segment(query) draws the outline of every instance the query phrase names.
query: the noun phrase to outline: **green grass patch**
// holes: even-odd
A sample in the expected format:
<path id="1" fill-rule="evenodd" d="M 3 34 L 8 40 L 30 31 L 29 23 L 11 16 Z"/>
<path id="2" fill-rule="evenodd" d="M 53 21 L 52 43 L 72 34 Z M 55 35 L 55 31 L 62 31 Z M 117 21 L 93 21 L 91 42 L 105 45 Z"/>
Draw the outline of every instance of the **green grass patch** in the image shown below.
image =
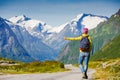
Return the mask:
<path id="1" fill-rule="evenodd" d="M 9 65 L 0 65 L 0 72 L 5 73 L 15 74 L 19 74 L 34 73 L 42 73 L 49 72 L 49 73 L 61 71 L 66 71 L 65 67 L 64 69 L 64 64 L 60 62 L 56 61 L 48 61 L 42 62 L 34 61 L 36 62 L 26 63 L 19 63 L 18 65 L 14 65 L 10 66 L 11 65 L 7 66 Z"/>
<path id="2" fill-rule="evenodd" d="M 94 75 L 94 80 L 120 80 L 120 59 L 111 59 L 113 60 L 103 61 L 97 61 L 91 62 L 89 63 L 89 67 L 96 69 L 96 71 Z"/>

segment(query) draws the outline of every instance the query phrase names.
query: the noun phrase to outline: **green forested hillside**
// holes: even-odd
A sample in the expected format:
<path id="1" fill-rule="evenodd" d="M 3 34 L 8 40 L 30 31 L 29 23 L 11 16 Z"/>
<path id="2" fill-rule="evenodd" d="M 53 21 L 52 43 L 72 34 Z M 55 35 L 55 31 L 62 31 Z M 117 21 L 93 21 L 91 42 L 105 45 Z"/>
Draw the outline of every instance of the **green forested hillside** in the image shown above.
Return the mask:
<path id="1" fill-rule="evenodd" d="M 112 15 L 110 19 L 108 21 L 101 23 L 94 29 L 90 31 L 90 34 L 92 38 L 94 46 L 95 46 L 94 49 L 95 52 L 99 51 L 103 46 L 109 42 L 115 37 L 120 34 L 120 15 L 118 15 L 114 14 L 116 15 Z"/>
<path id="2" fill-rule="evenodd" d="M 120 68 L 120 35 L 118 36 L 111 41 L 111 42 L 106 45 L 99 51 L 91 57 L 90 66 L 91 64 L 93 68 L 97 70 L 96 71 L 94 75 L 94 80 L 120 80 L 120 70 L 119 72 Z"/>
<path id="3" fill-rule="evenodd" d="M 120 35 L 116 37 L 110 42 L 106 45 L 99 51 L 92 56 L 91 59 L 92 60 L 101 60 L 99 61 L 103 60 L 107 60 L 111 59 L 120 58 Z"/>
<path id="4" fill-rule="evenodd" d="M 120 68 L 120 35 L 116 36 L 118 37 L 115 37 L 112 41 L 107 44 L 99 51 L 92 56 L 91 55 L 91 60 L 90 65 L 92 65 L 96 71 L 94 77 L 95 80 L 97 79 L 98 80 L 120 80 L 120 70 L 119 72 Z M 96 64 L 98 65 L 95 65 Z"/>
<path id="5" fill-rule="evenodd" d="M 90 30 L 89 33 L 92 39 L 94 46 L 94 53 L 96 54 L 101 48 L 103 49 L 102 47 L 110 42 L 117 36 L 120 34 L 120 9 L 116 14 L 112 15 L 108 20 L 108 21 L 101 23 L 94 29 Z M 77 63 L 79 52 L 79 48 L 78 50 L 79 46 L 79 41 L 72 41 L 66 45 L 64 49 L 63 49 L 58 57 L 58 61 L 59 60 L 65 63 Z M 71 45 L 72 44 L 74 45 Z"/>

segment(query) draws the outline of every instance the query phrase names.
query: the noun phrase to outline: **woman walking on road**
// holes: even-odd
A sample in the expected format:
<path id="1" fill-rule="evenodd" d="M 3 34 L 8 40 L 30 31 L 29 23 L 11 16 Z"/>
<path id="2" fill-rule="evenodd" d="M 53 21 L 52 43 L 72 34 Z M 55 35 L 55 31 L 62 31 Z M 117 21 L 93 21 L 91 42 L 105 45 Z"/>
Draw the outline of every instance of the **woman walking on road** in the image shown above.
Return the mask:
<path id="1" fill-rule="evenodd" d="M 88 64 L 90 56 L 90 54 L 92 47 L 92 41 L 89 35 L 88 34 L 88 28 L 83 28 L 82 33 L 82 35 L 78 37 L 72 38 L 68 37 L 64 37 L 65 40 L 80 40 L 80 48 L 79 49 L 80 51 L 78 63 L 79 63 L 79 66 L 83 75 L 83 77 L 81 78 L 88 79 L 87 72 L 88 68 Z M 84 63 L 84 64 L 83 65 L 83 63 Z"/>

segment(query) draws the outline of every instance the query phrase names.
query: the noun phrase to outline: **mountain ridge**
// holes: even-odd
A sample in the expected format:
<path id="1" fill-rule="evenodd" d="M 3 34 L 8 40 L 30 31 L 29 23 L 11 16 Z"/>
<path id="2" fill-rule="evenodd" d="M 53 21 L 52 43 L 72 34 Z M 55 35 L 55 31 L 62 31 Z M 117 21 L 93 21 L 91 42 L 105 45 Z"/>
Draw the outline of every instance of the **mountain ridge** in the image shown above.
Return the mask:
<path id="1" fill-rule="evenodd" d="M 54 49 L 53 49 L 42 42 L 42 40 L 37 37 L 30 34 L 29 31 L 25 30 L 27 29 L 18 25 L 15 25 L 11 23 L 7 22 L 16 35 L 18 39 L 21 44 L 28 52 L 31 56 L 37 60 L 41 61 L 45 60 L 49 60 L 53 59 L 51 60 L 55 59 L 56 54 L 57 55 Z"/>
<path id="2" fill-rule="evenodd" d="M 75 17 L 78 19 L 74 20 L 73 18 L 73 20 L 69 22 L 64 24 L 57 28 L 55 26 L 54 30 L 51 26 L 48 25 L 44 22 L 38 20 L 32 19 L 24 15 L 18 16 L 13 17 L 7 20 L 6 18 L 6 22 L 16 35 L 20 44 L 24 47 L 31 56 L 37 60 L 43 61 L 44 60 L 55 60 L 58 55 L 61 48 L 67 43 L 69 42 L 65 41 L 64 41 L 63 37 L 66 36 L 77 36 L 81 34 L 81 31 L 84 26 L 85 22 L 83 24 L 84 18 L 85 18 L 89 19 L 87 25 L 88 23 L 92 23 L 93 26 L 95 24 L 89 21 L 93 20 L 93 22 L 95 18 L 95 21 L 97 16 L 97 20 L 94 27 L 99 24 L 102 21 L 102 22 L 108 19 L 106 17 L 103 19 L 102 18 L 102 16 L 98 16 L 90 14 L 81 14 L 81 17 Z M 90 20 L 89 18 L 90 18 L 92 19 Z M 98 20 L 101 19 L 100 21 Z"/>
<path id="3" fill-rule="evenodd" d="M 107 20 L 108 18 L 105 17 L 104 19 L 102 15 L 102 17 L 103 19 L 100 18 L 100 16 L 98 17 L 95 15 L 91 15 L 93 14 L 89 15 L 91 14 L 80 14 L 80 15 L 69 22 L 65 23 L 62 27 L 61 25 L 62 29 L 62 30 L 58 32 L 60 33 L 58 33 L 54 35 L 51 35 L 54 37 L 49 37 L 51 38 L 45 41 L 49 42 L 50 46 L 51 46 L 56 49 L 59 50 L 64 46 L 65 46 L 66 42 L 67 43 L 63 38 L 65 36 L 74 37 L 72 36 L 77 36 L 81 35 L 82 28 L 85 27 L 90 28 L 92 26 L 97 27 L 97 25 L 101 22 L 103 22 Z M 95 23 L 92 21 L 97 21 Z M 91 26 L 86 26 L 89 25 L 90 25 L 91 23 Z M 86 20 L 89 19 L 88 21 Z M 86 18 L 88 19 L 85 19 Z M 54 43 L 55 42 L 57 43 Z"/>
<path id="4" fill-rule="evenodd" d="M 0 56 L 7 58 L 12 58 L 10 59 L 17 60 L 27 62 L 34 60 L 21 45 L 18 41 L 16 36 L 12 30 L 10 28 L 3 18 L 0 18 Z"/>
<path id="5" fill-rule="evenodd" d="M 117 14 L 112 15 L 107 21 L 101 23 L 95 28 L 90 30 L 89 33 L 91 37 L 93 40 L 94 48 L 94 52 L 96 52 L 101 49 L 104 45 L 111 41 L 116 36 L 120 34 L 120 22 L 119 24 L 120 20 L 120 16 L 114 16 Z M 58 60 L 60 60 L 64 62 L 65 63 L 72 63 L 70 62 L 74 63 L 77 63 L 77 58 L 79 54 L 79 49 L 78 51 L 79 46 L 79 42 L 77 42 L 73 41 L 66 45 L 59 55 Z M 66 50 L 69 51 L 65 53 L 65 56 L 64 53 Z M 72 44 L 74 45 L 70 46 Z M 68 45 L 69 47 L 69 48 L 68 50 Z"/>
<path id="6" fill-rule="evenodd" d="M 117 36 L 107 44 L 100 49 L 102 50 L 100 50 L 90 58 L 92 59 L 90 60 L 94 61 L 101 60 L 99 61 L 104 60 L 108 60 L 113 59 L 120 58 L 120 46 L 119 48 L 120 43 L 119 38 L 120 40 L 120 34 Z M 98 58 L 98 56 L 99 56 L 99 57 Z"/>

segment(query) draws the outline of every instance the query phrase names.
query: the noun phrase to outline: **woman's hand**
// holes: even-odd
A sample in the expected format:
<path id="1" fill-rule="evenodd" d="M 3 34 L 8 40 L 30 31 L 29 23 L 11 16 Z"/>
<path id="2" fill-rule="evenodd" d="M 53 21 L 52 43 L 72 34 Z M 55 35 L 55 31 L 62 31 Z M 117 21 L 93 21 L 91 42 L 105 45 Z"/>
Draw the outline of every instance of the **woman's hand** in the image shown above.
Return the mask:
<path id="1" fill-rule="evenodd" d="M 64 37 L 64 40 L 67 40 L 67 37 Z"/>

